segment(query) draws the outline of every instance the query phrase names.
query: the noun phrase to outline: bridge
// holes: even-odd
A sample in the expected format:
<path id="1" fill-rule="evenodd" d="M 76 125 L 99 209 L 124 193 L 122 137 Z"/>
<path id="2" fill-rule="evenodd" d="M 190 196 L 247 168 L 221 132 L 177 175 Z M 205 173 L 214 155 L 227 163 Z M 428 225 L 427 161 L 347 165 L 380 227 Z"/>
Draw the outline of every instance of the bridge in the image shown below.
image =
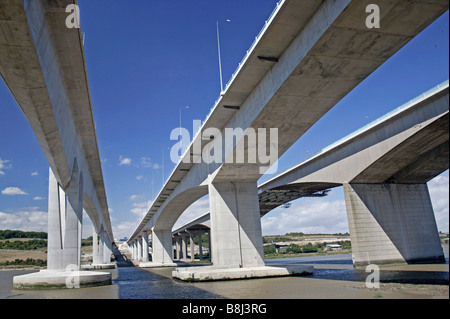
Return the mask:
<path id="1" fill-rule="evenodd" d="M 214 106 L 200 130 L 184 153 L 148 212 L 129 239 L 128 244 L 151 233 L 153 245 L 153 263 L 157 266 L 173 266 L 172 255 L 172 228 L 179 216 L 195 201 L 208 193 L 210 197 L 212 261 L 215 269 L 233 269 L 233 277 L 241 270 L 242 276 L 247 276 L 250 268 L 267 269 L 264 264 L 257 181 L 284 152 L 327 112 L 376 69 L 448 9 L 448 1 L 436 1 L 429 3 L 402 1 L 383 1 L 381 22 L 385 27 L 378 29 L 369 29 L 365 24 L 365 1 L 301 1 L 289 0 L 280 2 Z M 261 132 L 263 144 L 250 147 L 245 138 L 251 130 Z M 271 156 L 250 161 L 251 154 L 264 154 L 269 148 Z M 235 133 L 231 146 L 225 139 L 227 129 Z M 276 132 L 278 144 L 270 140 L 272 132 Z M 237 161 L 240 150 L 244 155 L 245 161 Z M 278 149 L 271 152 L 275 143 Z M 175 276 L 183 277 L 176 270 Z M 193 269 L 191 273 L 195 275 L 197 270 Z M 236 134 L 240 129 L 243 134 Z"/>
<path id="2" fill-rule="evenodd" d="M 302 197 L 323 197 L 332 188 L 344 185 L 352 246 L 354 265 L 360 265 L 399 262 L 415 263 L 420 262 L 444 262 L 444 257 L 428 192 L 426 183 L 449 168 L 449 82 L 446 81 L 327 147 L 311 158 L 258 186 L 260 214 L 261 218 L 275 208 Z M 194 255 L 193 238 L 210 232 L 210 214 L 207 213 L 173 231 L 177 259 L 186 258 L 188 250 L 187 237 L 191 238 L 191 260 Z M 137 254 L 136 244 L 132 243 L 135 260 L 144 260 L 143 256 Z M 148 267 L 149 263 L 141 262 L 140 267 Z"/>
<path id="3" fill-rule="evenodd" d="M 82 40 L 81 29 L 66 27 L 66 7 L 74 2 L 67 0 L 50 1 L 46 0 L 27 0 L 23 1 L 8 1 L 0 3 L 0 74 L 26 117 L 49 163 L 48 224 L 48 253 L 47 270 L 29 275 L 14 277 L 15 287 L 27 287 L 35 285 L 66 286 L 67 271 L 76 271 L 80 286 L 111 283 L 111 274 L 104 272 L 83 272 L 80 267 L 81 249 L 81 233 L 83 210 L 87 213 L 94 226 L 94 242 L 93 263 L 99 268 L 109 263 L 114 239 L 110 220 L 89 90 Z"/>

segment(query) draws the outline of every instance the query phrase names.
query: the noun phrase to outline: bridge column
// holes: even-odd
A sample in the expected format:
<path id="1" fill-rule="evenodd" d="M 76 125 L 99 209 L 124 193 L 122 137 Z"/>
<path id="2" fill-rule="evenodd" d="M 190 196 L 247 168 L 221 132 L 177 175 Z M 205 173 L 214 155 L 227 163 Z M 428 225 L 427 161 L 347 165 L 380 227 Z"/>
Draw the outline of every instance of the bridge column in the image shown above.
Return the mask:
<path id="1" fill-rule="evenodd" d="M 142 260 L 142 237 L 140 236 L 138 236 L 137 241 L 137 260 L 140 261 Z"/>
<path id="2" fill-rule="evenodd" d="M 142 248 L 143 252 L 142 259 L 143 262 L 148 262 L 149 260 L 149 256 L 148 239 L 148 235 L 147 231 L 143 231 L 142 234 Z"/>
<path id="3" fill-rule="evenodd" d="M 199 259 L 202 260 L 203 260 L 203 254 L 202 239 L 202 234 L 204 233 L 199 233 Z"/>
<path id="4" fill-rule="evenodd" d="M 423 184 L 351 184 L 345 183 L 344 189 L 353 253 L 353 261 L 355 265 L 377 264 L 402 261 L 410 263 L 427 262 L 445 262 L 427 185 Z"/>
<path id="5" fill-rule="evenodd" d="M 101 233 L 102 233 L 101 231 L 99 235 L 94 226 L 93 233 L 93 264 L 102 264 L 103 262 L 103 243 Z"/>
<path id="6" fill-rule="evenodd" d="M 191 261 L 194 261 L 195 259 L 195 250 L 194 235 L 192 234 L 190 234 L 190 247 Z"/>
<path id="7" fill-rule="evenodd" d="M 105 264 L 109 264 L 111 261 L 112 248 L 112 244 L 106 232 L 104 231 L 103 230 L 102 235 L 103 241 L 102 239 L 103 245 L 103 263 Z"/>
<path id="8" fill-rule="evenodd" d="M 182 252 L 181 257 L 183 260 L 187 260 L 188 258 L 188 245 L 187 241 L 188 235 L 186 232 L 183 232 L 180 234 L 181 238 L 181 250 Z"/>
<path id="9" fill-rule="evenodd" d="M 65 269 L 70 265 L 80 269 L 81 251 L 81 233 L 83 205 L 83 194 L 82 175 L 78 175 L 78 170 L 75 164 L 71 183 L 66 194 L 57 181 L 51 168 L 49 170 L 49 193 L 48 216 L 48 260 L 47 269 L 57 270 L 58 269 Z"/>
<path id="10" fill-rule="evenodd" d="M 246 182 L 239 181 L 235 182 L 214 182 L 209 185 L 210 211 L 211 217 L 211 227 L 212 261 L 214 266 L 238 268 L 249 267 L 264 266 L 263 246 L 259 207 L 258 192 L 256 182 Z"/>
<path id="11" fill-rule="evenodd" d="M 172 258 L 172 230 L 155 230 L 153 227 L 152 232 L 153 257 L 152 262 L 159 265 L 166 265 L 164 264 L 172 265 L 174 264 Z"/>

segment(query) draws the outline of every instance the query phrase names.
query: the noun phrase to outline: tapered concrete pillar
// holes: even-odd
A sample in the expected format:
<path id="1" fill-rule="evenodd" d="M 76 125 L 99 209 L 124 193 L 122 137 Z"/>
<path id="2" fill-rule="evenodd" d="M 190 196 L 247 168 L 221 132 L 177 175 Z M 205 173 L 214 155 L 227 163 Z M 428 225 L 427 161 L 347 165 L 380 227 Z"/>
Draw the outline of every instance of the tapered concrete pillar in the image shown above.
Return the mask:
<path id="1" fill-rule="evenodd" d="M 142 259 L 143 262 L 148 262 L 149 260 L 149 256 L 148 239 L 148 235 L 147 231 L 143 231 L 142 234 L 142 248 L 143 252 Z"/>
<path id="2" fill-rule="evenodd" d="M 138 236 L 137 241 L 137 260 L 140 261 L 142 260 L 142 237 L 140 236 Z"/>
<path id="3" fill-rule="evenodd" d="M 200 233 L 199 236 L 199 259 L 202 260 L 203 260 L 203 254 L 202 239 L 202 233 Z"/>
<path id="4" fill-rule="evenodd" d="M 152 233 L 153 257 L 152 261 L 156 264 L 173 264 L 172 255 L 172 230 L 158 230 L 152 229 Z"/>
<path id="5" fill-rule="evenodd" d="M 214 266 L 235 268 L 264 266 L 263 247 L 260 217 L 257 186 L 256 182 L 220 182 L 210 184 L 209 189 L 211 224 L 212 261 Z"/>
<path id="6" fill-rule="evenodd" d="M 94 226 L 93 233 L 93 264 L 103 264 L 103 241 L 101 240 L 101 236 L 98 234 Z"/>
<path id="7" fill-rule="evenodd" d="M 212 251 L 211 236 L 211 229 L 208 233 L 208 241 L 209 249 L 208 247 L 209 251 L 209 260 L 212 261 Z"/>
<path id="8" fill-rule="evenodd" d="M 82 223 L 83 201 L 83 185 L 82 176 L 79 172 L 75 163 L 71 182 L 67 192 L 67 197 L 63 190 L 59 185 L 51 169 L 49 169 L 49 192 L 48 215 L 48 258 L 47 269 L 64 269 L 68 266 L 80 268 L 81 254 L 81 235 Z"/>
<path id="9" fill-rule="evenodd" d="M 64 224 L 65 220 L 65 195 L 63 191 L 60 187 L 50 167 L 49 172 L 48 208 L 48 239 L 47 243 L 48 247 L 47 262 L 47 269 L 64 269 L 62 261 L 64 231 L 66 226 Z"/>
<path id="10" fill-rule="evenodd" d="M 344 184 L 344 190 L 352 245 L 353 259 L 354 265 L 378 264 L 394 262 L 406 262 L 410 263 L 427 262 L 445 262 L 431 202 L 429 195 L 427 184 Z"/>
<path id="11" fill-rule="evenodd" d="M 181 252 L 181 257 L 183 260 L 187 260 L 188 258 L 188 244 L 187 240 L 188 236 L 186 233 L 182 233 L 181 236 L 181 247 L 182 254 Z"/>
<path id="12" fill-rule="evenodd" d="M 182 251 L 181 236 L 177 235 L 174 236 L 175 242 L 176 255 L 175 259 L 177 260 L 181 260 L 182 258 Z"/>
<path id="13" fill-rule="evenodd" d="M 190 253 L 191 261 L 194 261 L 195 259 L 195 247 L 194 238 L 194 234 L 191 233 L 190 236 Z"/>
<path id="14" fill-rule="evenodd" d="M 107 233 L 103 231 L 102 233 L 103 235 L 103 263 L 105 264 L 109 264 L 111 261 L 112 248 L 112 244 L 108 237 Z"/>

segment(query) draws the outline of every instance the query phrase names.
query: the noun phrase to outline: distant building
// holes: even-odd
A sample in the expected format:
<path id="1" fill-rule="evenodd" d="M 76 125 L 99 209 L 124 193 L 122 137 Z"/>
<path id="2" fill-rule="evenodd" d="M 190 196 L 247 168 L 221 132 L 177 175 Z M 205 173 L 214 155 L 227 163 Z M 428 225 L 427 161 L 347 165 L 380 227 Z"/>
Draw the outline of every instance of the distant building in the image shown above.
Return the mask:
<path id="1" fill-rule="evenodd" d="M 324 251 L 340 251 L 342 250 L 342 246 L 338 244 L 328 244 L 324 247 Z"/>

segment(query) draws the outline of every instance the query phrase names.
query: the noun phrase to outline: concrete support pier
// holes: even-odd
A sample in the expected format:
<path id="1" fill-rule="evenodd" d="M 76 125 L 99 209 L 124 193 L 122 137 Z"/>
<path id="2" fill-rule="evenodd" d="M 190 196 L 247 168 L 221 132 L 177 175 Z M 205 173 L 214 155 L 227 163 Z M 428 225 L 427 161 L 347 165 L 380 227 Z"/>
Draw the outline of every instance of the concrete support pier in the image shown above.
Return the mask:
<path id="1" fill-rule="evenodd" d="M 172 272 L 172 277 L 185 281 L 197 281 L 228 280 L 312 274 L 313 270 L 312 266 L 297 265 L 293 267 L 271 267 L 265 266 L 264 259 L 262 235 L 259 209 L 258 192 L 256 182 L 227 182 L 211 183 L 209 187 L 211 223 L 212 266 L 198 267 L 191 267 L 184 269 L 178 268 Z"/>
<path id="2" fill-rule="evenodd" d="M 354 266 L 358 266 L 370 264 L 377 264 L 401 262 L 414 263 L 441 263 L 445 262 L 443 251 L 441 246 L 427 184 L 351 184 L 345 183 L 344 189 L 352 246 Z"/>
<path id="3" fill-rule="evenodd" d="M 144 268 L 174 267 L 177 267 L 177 264 L 173 262 L 172 257 L 172 230 L 158 230 L 152 229 L 152 245 L 153 249 L 152 260 L 151 262 L 143 262 L 139 263 L 139 267 Z"/>
<path id="4" fill-rule="evenodd" d="M 102 272 L 81 271 L 81 236 L 83 203 L 82 190 L 82 174 L 78 172 L 76 161 L 75 161 L 72 178 L 67 196 L 56 179 L 51 169 L 49 171 L 49 189 L 48 220 L 49 229 L 48 232 L 48 246 L 47 269 L 34 273 L 13 277 L 13 286 L 18 289 L 64 288 L 75 288 L 100 285 L 111 284 L 111 274 Z"/>
<path id="5" fill-rule="evenodd" d="M 264 266 L 264 258 L 257 185 L 256 182 L 221 182 L 219 183 L 210 183 L 209 189 L 211 216 L 211 229 L 212 261 L 215 267 L 234 268 L 255 267 Z"/>

